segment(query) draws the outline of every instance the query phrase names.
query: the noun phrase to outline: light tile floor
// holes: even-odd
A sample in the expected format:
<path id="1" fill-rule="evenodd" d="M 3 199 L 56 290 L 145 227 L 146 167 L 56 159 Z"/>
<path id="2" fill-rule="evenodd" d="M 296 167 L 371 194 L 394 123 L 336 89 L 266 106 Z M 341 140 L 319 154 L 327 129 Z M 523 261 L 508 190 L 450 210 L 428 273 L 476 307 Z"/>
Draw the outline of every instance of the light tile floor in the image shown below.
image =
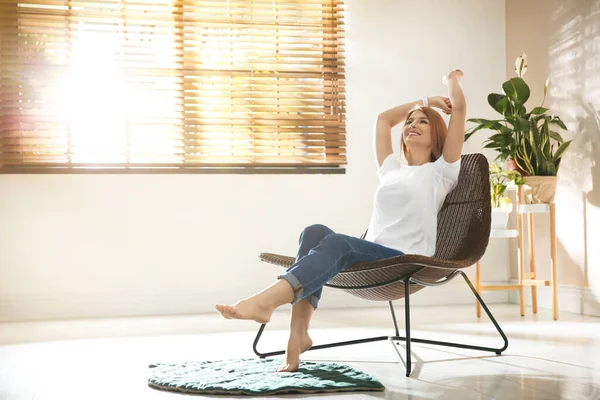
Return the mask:
<path id="1" fill-rule="evenodd" d="M 225 321 L 216 315 L 207 315 L 17 323 L 0 324 L 0 400 L 114 400 L 166 400 L 183 399 L 185 395 L 157 391 L 146 386 L 147 365 L 156 362 L 173 362 L 254 356 L 251 347 L 257 325 L 246 321 Z M 529 309 L 526 317 L 520 317 L 516 305 L 492 305 L 491 309 L 508 336 L 510 344 L 503 356 L 467 350 L 413 344 L 413 372 L 410 378 L 404 377 L 404 367 L 387 341 L 305 353 L 305 360 L 331 361 L 350 364 L 375 376 L 387 387 L 383 393 L 330 394 L 326 397 L 357 399 L 377 398 L 392 399 L 491 399 L 506 400 L 529 399 L 600 399 L 600 318 L 561 313 L 559 321 L 553 321 L 547 309 L 534 316 Z M 450 306 L 446 307 L 414 307 L 412 315 L 413 337 L 470 342 L 499 347 L 501 342 L 488 319 L 476 320 L 473 307 Z M 329 340 L 347 340 L 364 336 L 375 336 L 393 333 L 388 309 L 382 308 L 364 309 L 319 310 L 315 315 L 311 333 L 316 345 Z M 285 345 L 287 313 L 281 312 L 274 316 L 260 349 L 268 350 Z M 269 398 L 316 398 L 324 395 L 287 396 Z M 397 315 L 404 315 L 398 306 Z"/>

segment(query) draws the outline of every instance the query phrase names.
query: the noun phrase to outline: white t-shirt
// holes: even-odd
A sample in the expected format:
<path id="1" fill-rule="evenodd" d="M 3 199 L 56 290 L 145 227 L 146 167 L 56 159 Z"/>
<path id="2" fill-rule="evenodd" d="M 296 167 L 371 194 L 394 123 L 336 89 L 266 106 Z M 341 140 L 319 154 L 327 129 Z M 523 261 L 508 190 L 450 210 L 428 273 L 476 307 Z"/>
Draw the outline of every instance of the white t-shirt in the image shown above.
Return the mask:
<path id="1" fill-rule="evenodd" d="M 427 256 L 432 256 L 435 251 L 437 228 L 437 216 L 446 196 L 457 183 L 460 169 L 460 159 L 453 163 L 446 162 L 442 155 L 438 160 L 418 166 L 402 165 L 393 152 L 384 161 L 377 171 L 380 181 L 375 193 L 373 212 L 365 239 L 381 245 L 399 250 L 406 254 L 415 254 Z"/>

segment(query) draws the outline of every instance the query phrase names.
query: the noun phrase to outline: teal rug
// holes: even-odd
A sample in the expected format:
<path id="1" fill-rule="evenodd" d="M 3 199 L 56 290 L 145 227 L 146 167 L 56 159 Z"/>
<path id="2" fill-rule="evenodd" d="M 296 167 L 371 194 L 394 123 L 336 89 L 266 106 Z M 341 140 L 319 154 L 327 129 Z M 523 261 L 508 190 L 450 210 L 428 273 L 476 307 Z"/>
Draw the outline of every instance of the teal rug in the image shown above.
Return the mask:
<path id="1" fill-rule="evenodd" d="M 384 391 L 384 387 L 377 379 L 361 371 L 348 366 L 334 363 L 301 362 L 299 371 L 290 373 L 280 373 L 276 372 L 282 361 L 278 359 L 265 359 L 251 358 L 214 361 L 199 361 L 174 364 L 150 364 L 151 374 L 147 384 L 154 388 L 168 391 L 201 394 L 248 395 L 265 395 L 295 393 L 341 392 L 360 391 Z"/>

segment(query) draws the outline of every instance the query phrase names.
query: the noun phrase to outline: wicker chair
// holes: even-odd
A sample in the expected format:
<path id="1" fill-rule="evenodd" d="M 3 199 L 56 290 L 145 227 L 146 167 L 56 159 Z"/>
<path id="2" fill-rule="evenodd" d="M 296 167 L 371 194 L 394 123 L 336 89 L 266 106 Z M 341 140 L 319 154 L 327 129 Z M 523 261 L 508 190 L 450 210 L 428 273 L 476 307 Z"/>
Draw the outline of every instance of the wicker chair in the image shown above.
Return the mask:
<path id="1" fill-rule="evenodd" d="M 416 255 L 404 255 L 370 262 L 358 263 L 341 272 L 328 282 L 326 286 L 343 290 L 362 299 L 388 302 L 396 334 L 392 336 L 383 336 L 312 346 L 311 350 L 385 340 L 389 340 L 402 360 L 402 356 L 393 341 L 406 341 L 406 377 L 411 374 L 411 342 L 423 343 L 493 352 L 499 355 L 508 347 L 508 339 L 462 269 L 474 265 L 483 255 L 489 241 L 491 210 L 489 176 L 487 159 L 481 154 L 462 155 L 460 174 L 457 185 L 447 196 L 438 217 L 437 239 L 435 254 L 431 257 Z M 504 341 L 503 347 L 495 348 L 456 343 L 410 338 L 410 294 L 429 286 L 438 286 L 447 283 L 458 275 L 462 276 L 489 317 Z M 405 297 L 405 337 L 400 336 L 392 302 Z M 269 253 L 260 253 L 260 260 L 288 268 L 295 262 L 295 258 Z M 257 346 L 266 324 L 262 324 L 258 332 L 253 347 L 255 353 L 262 358 L 285 353 L 283 351 L 262 353 L 257 350 Z"/>

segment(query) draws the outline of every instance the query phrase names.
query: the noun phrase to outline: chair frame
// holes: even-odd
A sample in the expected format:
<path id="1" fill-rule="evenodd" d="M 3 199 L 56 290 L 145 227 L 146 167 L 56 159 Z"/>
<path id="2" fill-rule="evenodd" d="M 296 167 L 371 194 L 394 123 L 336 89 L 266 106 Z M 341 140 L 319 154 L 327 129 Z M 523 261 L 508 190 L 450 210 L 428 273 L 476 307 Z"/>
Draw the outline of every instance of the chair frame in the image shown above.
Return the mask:
<path id="1" fill-rule="evenodd" d="M 469 279 L 463 271 L 459 270 L 455 270 L 443 280 L 436 283 L 424 282 L 413 277 L 416 273 L 427 267 L 432 268 L 440 268 L 440 267 L 428 265 L 424 265 L 406 277 L 401 277 L 389 283 L 390 284 L 403 281 L 405 290 L 405 336 L 400 336 L 398 325 L 392 301 L 388 302 L 396 335 L 379 336 L 312 346 L 309 350 L 315 350 L 359 344 L 385 340 L 389 340 L 401 360 L 405 364 L 406 370 L 406 376 L 409 377 L 412 371 L 411 342 L 451 347 L 483 351 L 492 352 L 499 356 L 508 346 L 508 340 L 505 334 L 489 310 L 487 306 Z M 410 284 L 416 284 L 424 286 L 440 286 L 445 284 L 454 279 L 457 275 L 461 275 L 475 296 L 477 300 L 494 325 L 504 342 L 503 346 L 498 348 L 479 346 L 468 344 L 423 339 L 411 337 L 410 314 Z M 261 358 L 285 354 L 284 350 L 275 351 L 263 353 L 258 350 L 258 344 L 267 324 L 262 324 L 258 331 L 253 344 L 253 352 Z M 402 341 L 406 343 L 405 350 L 406 348 L 405 362 L 394 341 Z M 370 287 L 371 285 L 365 286 L 350 287 L 344 286 L 343 289 L 364 289 Z M 328 284 L 326 286 L 337 288 L 343 288 Z"/>
<path id="2" fill-rule="evenodd" d="M 398 355 L 406 367 L 406 377 L 410 376 L 412 368 L 411 357 L 411 343 L 420 343 L 491 352 L 500 355 L 508 346 L 508 339 L 471 282 L 462 269 L 474 265 L 483 255 L 488 244 L 490 229 L 491 203 L 489 199 L 489 180 L 487 160 L 480 154 L 462 155 L 461 173 L 473 170 L 477 175 L 477 186 L 468 186 L 470 180 L 462 181 L 463 185 L 459 192 L 452 191 L 446 198 L 438 216 L 438 235 L 435 254 L 431 257 L 416 255 L 403 255 L 381 260 L 354 264 L 330 280 L 325 286 L 343 290 L 365 299 L 388 302 L 394 326 L 394 335 L 380 336 L 313 346 L 309 350 L 337 347 L 386 340 L 390 341 Z M 444 285 L 459 275 L 461 275 L 494 325 L 504 342 L 502 347 L 497 348 L 450 342 L 411 338 L 410 309 L 410 293 L 424 287 Z M 454 220 L 450 219 L 447 207 L 461 207 L 471 203 L 480 203 L 475 221 L 480 229 L 472 230 L 473 220 L 467 221 L 470 235 L 453 237 L 444 236 L 444 230 L 440 236 L 440 218 L 444 218 L 444 223 L 464 234 L 465 230 L 454 225 Z M 400 336 L 398 325 L 392 301 L 405 298 L 405 336 Z M 261 253 L 259 257 L 264 261 L 284 267 L 290 267 L 294 262 L 295 258 L 269 253 Z M 254 353 L 262 358 L 284 354 L 283 350 L 263 353 L 258 350 L 258 344 L 266 326 L 264 323 L 259 329 L 253 344 Z M 385 271 L 399 271 L 398 275 L 383 273 L 385 280 L 374 281 L 371 276 L 363 283 L 355 278 L 357 274 L 371 274 L 371 271 Z M 406 356 L 404 362 L 395 342 L 406 342 Z M 473 245 L 453 240 L 477 240 Z M 469 188 L 477 188 L 476 193 L 468 192 Z M 446 238 L 440 243 L 440 237 Z"/>

